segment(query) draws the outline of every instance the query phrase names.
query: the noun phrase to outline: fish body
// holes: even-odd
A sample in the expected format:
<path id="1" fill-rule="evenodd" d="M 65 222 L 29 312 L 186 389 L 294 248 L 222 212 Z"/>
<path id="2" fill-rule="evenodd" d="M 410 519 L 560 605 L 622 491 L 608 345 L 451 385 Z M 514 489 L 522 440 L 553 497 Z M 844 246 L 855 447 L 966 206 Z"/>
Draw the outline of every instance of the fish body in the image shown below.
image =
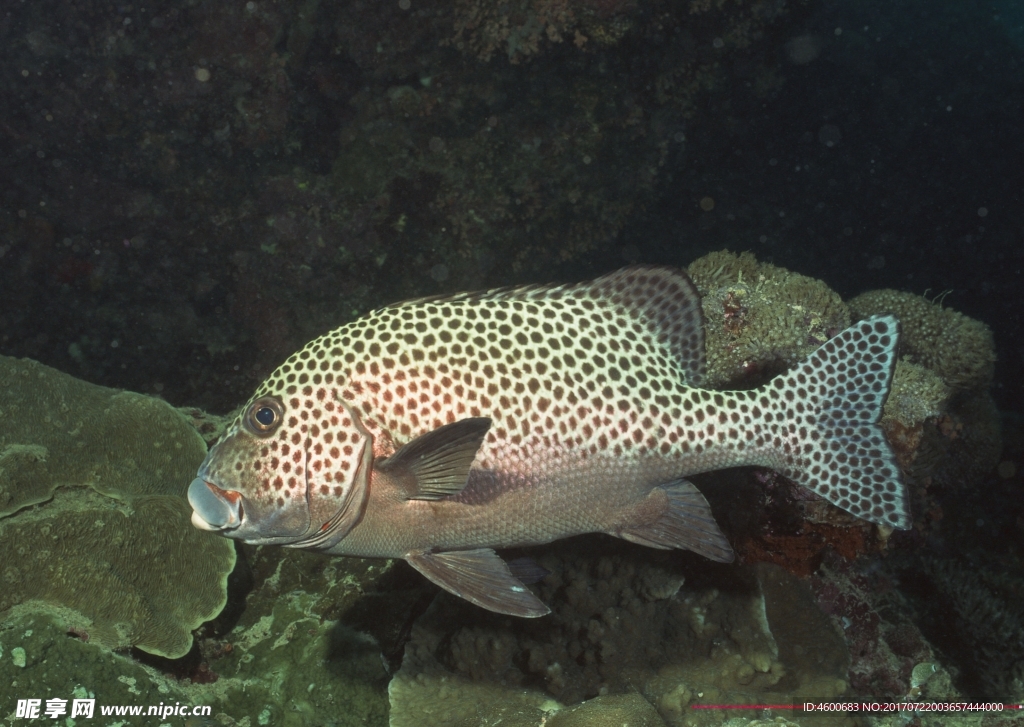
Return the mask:
<path id="1" fill-rule="evenodd" d="M 892 528 L 909 528 L 910 518 L 900 470 L 877 422 L 890 387 L 898 338 L 898 321 L 887 315 L 859 322 L 821 346 L 802 363 L 756 390 L 727 392 L 700 389 L 704 366 L 703 320 L 698 292 L 683 271 L 659 267 L 630 267 L 584 284 L 506 289 L 401 303 L 382 308 L 320 337 L 289 358 L 263 384 L 207 458 L 189 490 L 195 526 L 248 542 L 314 549 L 337 555 L 403 558 L 438 585 L 488 609 L 525 617 L 549 612 L 492 549 L 539 544 L 582 533 L 602 532 L 655 548 L 687 548 L 717 561 L 731 561 L 734 555 L 702 495 L 685 476 L 744 464 L 770 467 L 858 517 Z"/>

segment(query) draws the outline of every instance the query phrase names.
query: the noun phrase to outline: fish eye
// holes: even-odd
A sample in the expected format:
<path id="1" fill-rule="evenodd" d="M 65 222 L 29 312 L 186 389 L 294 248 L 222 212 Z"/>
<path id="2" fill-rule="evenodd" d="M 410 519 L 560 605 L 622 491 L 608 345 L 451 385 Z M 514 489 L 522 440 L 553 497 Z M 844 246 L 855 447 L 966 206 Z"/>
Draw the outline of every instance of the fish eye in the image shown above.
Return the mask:
<path id="1" fill-rule="evenodd" d="M 258 424 L 268 427 L 272 425 L 276 419 L 276 413 L 271 407 L 264 406 L 254 412 L 254 418 Z"/>
<path id="2" fill-rule="evenodd" d="M 250 407 L 245 421 L 252 432 L 259 435 L 266 435 L 276 429 L 283 419 L 283 409 L 281 405 L 276 399 L 269 397 L 260 397 Z"/>

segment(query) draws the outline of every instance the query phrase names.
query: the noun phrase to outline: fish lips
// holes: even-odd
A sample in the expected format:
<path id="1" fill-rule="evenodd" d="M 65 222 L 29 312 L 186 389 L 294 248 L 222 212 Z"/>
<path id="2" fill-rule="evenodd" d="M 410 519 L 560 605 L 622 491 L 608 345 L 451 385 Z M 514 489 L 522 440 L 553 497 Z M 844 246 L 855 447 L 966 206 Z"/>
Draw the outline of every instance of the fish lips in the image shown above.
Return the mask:
<path id="1" fill-rule="evenodd" d="M 198 529 L 229 534 L 225 531 L 235 530 L 242 522 L 242 496 L 237 492 L 224 490 L 198 476 L 188 487 L 188 500 L 193 509 L 191 523 Z"/>
<path id="2" fill-rule="evenodd" d="M 308 514 L 304 508 L 298 513 L 294 512 L 288 517 L 281 517 L 276 513 L 268 517 L 266 513 L 261 513 L 258 506 L 247 513 L 245 497 L 239 491 L 223 489 L 204 477 L 201 470 L 200 476 L 194 479 L 188 488 L 187 499 L 193 510 L 191 521 L 194 527 L 254 545 L 274 544 L 287 546 L 302 540 L 308 528 Z"/>

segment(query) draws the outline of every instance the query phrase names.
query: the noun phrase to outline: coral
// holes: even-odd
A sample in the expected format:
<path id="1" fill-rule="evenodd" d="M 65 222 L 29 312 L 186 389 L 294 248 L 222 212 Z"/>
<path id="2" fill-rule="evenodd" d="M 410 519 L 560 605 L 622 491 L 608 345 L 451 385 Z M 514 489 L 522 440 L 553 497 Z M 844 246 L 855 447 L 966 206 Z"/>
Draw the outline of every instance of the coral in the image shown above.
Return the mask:
<path id="1" fill-rule="evenodd" d="M 892 390 L 884 408 L 881 423 L 904 471 L 910 471 L 917 457 L 927 426 L 934 426 L 936 419 L 946 411 L 951 391 L 936 373 L 925 367 L 902 358 L 897 363 L 893 378 Z"/>
<path id="2" fill-rule="evenodd" d="M 850 323 L 849 311 L 838 295 L 821 282 L 766 263 L 759 263 L 751 253 L 733 254 L 726 250 L 708 254 L 692 263 L 687 269 L 702 295 L 706 322 L 707 368 L 704 385 L 713 388 L 741 387 L 765 380 L 795 364 Z"/>
<path id="3" fill-rule="evenodd" d="M 1024 701 L 1024 619 L 1020 611 L 1020 603 L 1024 593 L 1024 580 L 1017 573 L 1007 573 L 995 563 L 989 563 L 983 568 L 960 559 L 925 558 L 914 576 L 920 580 L 918 596 L 924 599 L 928 613 L 926 621 L 930 626 L 936 643 L 953 657 L 962 666 L 961 677 L 967 691 L 976 698 L 1013 702 Z"/>
<path id="4" fill-rule="evenodd" d="M 457 0 L 454 4 L 454 35 L 443 42 L 487 62 L 497 52 L 504 52 L 512 64 L 538 54 L 545 43 L 560 43 L 569 39 L 577 48 L 585 48 L 590 40 L 602 45 L 615 45 L 631 27 L 630 13 L 639 5 L 635 0 L 520 0 L 501 4 L 482 3 L 471 0 Z"/>
<path id="5" fill-rule="evenodd" d="M 898 317 L 902 325 L 901 344 L 906 355 L 916 362 L 932 370 L 952 389 L 986 389 L 991 384 L 996 356 L 992 333 L 987 325 L 915 294 L 886 289 L 866 292 L 849 301 L 850 308 L 857 319 L 881 313 L 892 313 Z"/>
<path id="6" fill-rule="evenodd" d="M 25 507 L 47 501 L 60 486 L 86 486 L 114 498 L 152 494 L 184 494 L 197 465 L 205 455 L 205 444 L 195 431 L 167 404 L 151 397 L 92 385 L 31 361 L 3 357 L 0 361 L 0 407 L 4 412 L 0 432 L 0 517 L 8 516 Z"/>
<path id="7" fill-rule="evenodd" d="M 851 659 L 848 672 L 851 687 L 857 695 L 879 699 L 901 699 L 911 694 L 914 670 L 920 663 L 935 663 L 936 655 L 914 623 L 910 620 L 892 579 L 879 569 L 873 573 L 860 571 L 850 563 L 832 557 L 809 581 L 821 610 L 831 618 L 834 628 L 844 635 Z M 930 696 L 939 699 L 952 699 L 960 696 L 946 681 L 936 679 L 931 686 Z M 949 691 L 941 694 L 936 691 L 944 682 Z"/>
<path id="8" fill-rule="evenodd" d="M 192 646 L 192 630 L 219 614 L 226 601 L 226 578 L 234 564 L 234 550 L 213 546 L 208 537 L 192 531 L 189 511 L 177 497 L 147 496 L 132 498 L 130 507 L 123 509 L 96 497 L 68 494 L 62 491 L 42 508 L 7 519 L 0 526 L 0 549 L 11 557 L 1 571 L 6 588 L 0 596 L 0 612 L 45 611 L 60 616 L 67 627 L 87 634 L 88 639 L 109 648 L 137 647 L 146 652 L 172 658 L 183 656 Z"/>
<path id="9" fill-rule="evenodd" d="M 180 414 L 164 402 L 144 396 L 91 385 L 31 361 L 1 357 L 0 370 L 0 551 L 12 556 L 3 560 L 0 613 L 44 610 L 58 615 L 67 626 L 88 635 L 90 641 L 111 648 L 134 646 L 149 653 L 170 657 L 183 656 L 192 645 L 191 631 L 220 612 L 226 601 L 227 578 L 235 563 L 234 547 L 189 526 L 190 510 L 183 495 L 207 449 L 201 437 Z"/>
<path id="10" fill-rule="evenodd" d="M 720 723 L 722 714 L 689 709 L 695 703 L 777 703 L 801 697 L 832 698 L 845 692 L 846 650 L 804 584 L 776 567 L 765 565 L 735 571 L 681 558 L 591 537 L 552 545 L 538 560 L 551 574 L 538 584 L 540 596 L 555 607 L 553 615 L 534 621 L 511 619 L 473 609 L 442 595 L 414 625 L 402 667 L 391 685 L 392 713 L 412 717 L 418 704 L 428 703 L 446 711 L 446 719 L 478 720 L 453 724 L 491 724 L 500 716 L 492 704 L 515 705 L 535 725 L 544 710 L 581 703 L 601 713 L 607 708 L 594 698 L 633 692 L 647 700 L 668 725 Z"/>
<path id="11" fill-rule="evenodd" d="M 933 371 L 923 366 L 913 363 L 902 357 L 896 364 L 891 391 L 883 412 L 882 423 L 883 427 L 892 423 L 907 427 L 914 427 L 929 419 L 935 419 L 944 412 L 951 393 L 950 387 Z"/>
<path id="12" fill-rule="evenodd" d="M 188 679 L 176 672 L 179 662 L 189 662 L 191 657 L 169 663 L 157 660 L 164 670 L 124 653 L 107 651 L 90 641 L 67 637 L 67 627 L 45 612 L 14 614 L 0 624 L 0 685 L 13 685 L 28 693 L 63 697 L 95 697 L 97 706 L 115 704 L 200 704 L 212 707 L 211 717 L 186 719 L 183 725 L 220 725 L 224 727 L 332 725 L 347 727 L 387 725 L 387 680 L 376 644 L 370 638 L 341 627 L 337 622 L 310 615 L 319 600 L 331 600 L 327 594 L 286 592 L 255 620 L 244 620 L 230 631 L 230 641 L 222 642 L 221 653 L 213 656 Z M 16 667 L 9 657 L 14 648 L 26 652 L 26 667 Z M 9 702 L 3 714 L 6 719 L 15 709 Z"/>

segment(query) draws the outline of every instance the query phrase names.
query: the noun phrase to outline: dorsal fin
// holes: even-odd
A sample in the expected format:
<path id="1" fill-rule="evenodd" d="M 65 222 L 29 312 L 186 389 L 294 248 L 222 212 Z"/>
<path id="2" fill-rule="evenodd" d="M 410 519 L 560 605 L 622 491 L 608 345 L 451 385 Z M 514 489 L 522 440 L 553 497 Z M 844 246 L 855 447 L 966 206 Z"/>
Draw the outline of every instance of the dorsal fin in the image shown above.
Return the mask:
<path id="1" fill-rule="evenodd" d="M 418 437 L 402 447 L 391 457 L 376 466 L 383 473 L 404 473 L 412 476 L 411 490 L 408 494 L 408 499 L 425 500 L 436 500 L 459 493 L 467 484 L 470 468 L 478 450 L 491 424 L 491 418 L 468 418 L 441 427 Z"/>
<path id="2" fill-rule="evenodd" d="M 395 304 L 387 308 L 398 309 L 430 303 L 436 304 L 510 300 L 542 302 L 547 299 L 554 300 L 589 297 L 606 305 L 620 306 L 631 316 L 643 322 L 666 351 L 667 357 L 678 366 L 678 374 L 688 386 L 698 386 L 703 379 L 705 367 L 705 342 L 703 313 L 700 295 L 691 279 L 683 270 L 668 266 L 634 265 L 613 272 L 591 281 L 565 285 L 528 285 L 420 298 Z"/>
<path id="3" fill-rule="evenodd" d="M 657 338 L 668 350 L 672 360 L 680 366 L 685 383 L 692 386 L 699 385 L 704 376 L 705 362 L 704 322 L 700 295 L 690 277 L 680 269 L 661 266 L 636 265 L 624 268 L 579 286 L 589 288 L 591 297 L 606 297 L 646 322 Z"/>

